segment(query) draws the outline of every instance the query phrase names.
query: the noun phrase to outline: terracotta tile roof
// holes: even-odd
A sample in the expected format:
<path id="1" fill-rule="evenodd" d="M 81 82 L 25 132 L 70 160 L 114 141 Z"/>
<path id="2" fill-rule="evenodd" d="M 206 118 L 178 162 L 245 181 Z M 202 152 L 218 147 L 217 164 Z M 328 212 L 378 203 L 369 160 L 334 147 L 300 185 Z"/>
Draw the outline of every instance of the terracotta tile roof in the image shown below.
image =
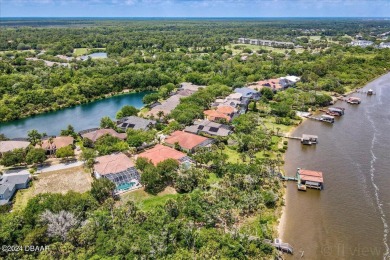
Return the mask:
<path id="1" fill-rule="evenodd" d="M 135 166 L 133 162 L 126 155 L 122 153 L 117 153 L 119 154 L 114 154 L 103 156 L 97 157 L 96 159 L 96 163 L 94 166 L 94 170 L 101 175 L 104 175 L 112 173 L 118 173 L 126 170 Z"/>
<path id="2" fill-rule="evenodd" d="M 208 119 L 208 120 L 212 121 L 220 119 L 226 119 L 228 121 L 232 120 L 231 119 L 230 117 L 222 113 L 218 112 L 215 110 L 207 110 L 205 111 L 204 112 L 204 113 Z"/>
<path id="3" fill-rule="evenodd" d="M 255 89 L 261 90 L 263 87 L 267 87 L 270 88 L 274 90 L 278 90 L 282 88 L 283 88 L 281 84 L 279 79 L 267 79 L 269 80 L 264 80 L 256 82 L 255 83 L 248 86 L 248 88 L 256 90 Z"/>
<path id="4" fill-rule="evenodd" d="M 156 146 L 151 149 L 147 150 L 144 152 L 138 155 L 138 157 L 142 157 L 152 161 L 151 162 L 155 165 L 159 164 L 158 163 L 168 159 L 172 159 L 179 160 L 187 155 L 174 149 L 160 144 L 157 144 Z"/>
<path id="5" fill-rule="evenodd" d="M 302 180 L 306 181 L 310 181 L 323 183 L 323 177 L 322 173 L 323 172 L 300 169 L 299 172 Z"/>
<path id="6" fill-rule="evenodd" d="M 216 110 L 217 112 L 222 113 L 228 115 L 229 115 L 235 112 L 236 111 L 233 107 L 229 106 L 219 106 Z"/>
<path id="7" fill-rule="evenodd" d="M 2 153 L 15 150 L 16 149 L 23 148 L 27 148 L 30 143 L 31 142 L 25 141 L 16 141 L 10 140 L 8 141 L 1 141 L 0 144 L 0 152 Z"/>
<path id="8" fill-rule="evenodd" d="M 36 147 L 41 147 L 44 149 L 48 150 L 57 149 L 68 146 L 68 145 L 72 145 L 74 141 L 74 138 L 70 136 L 59 136 L 52 139 L 52 143 L 49 142 L 50 139 L 46 139 L 42 141 L 42 145 L 37 144 Z"/>
<path id="9" fill-rule="evenodd" d="M 165 140 L 166 143 L 173 145 L 177 142 L 182 148 L 190 150 L 198 146 L 204 142 L 208 140 L 208 138 L 204 137 L 194 134 L 181 131 L 175 131 L 167 138 Z"/>
<path id="10" fill-rule="evenodd" d="M 112 136 L 116 137 L 122 140 L 125 140 L 127 137 L 128 136 L 124 133 L 118 133 L 114 130 L 112 129 L 99 129 L 97 130 L 85 133 L 81 135 L 83 138 L 87 138 L 94 142 L 95 142 L 101 137 L 108 134 Z"/>

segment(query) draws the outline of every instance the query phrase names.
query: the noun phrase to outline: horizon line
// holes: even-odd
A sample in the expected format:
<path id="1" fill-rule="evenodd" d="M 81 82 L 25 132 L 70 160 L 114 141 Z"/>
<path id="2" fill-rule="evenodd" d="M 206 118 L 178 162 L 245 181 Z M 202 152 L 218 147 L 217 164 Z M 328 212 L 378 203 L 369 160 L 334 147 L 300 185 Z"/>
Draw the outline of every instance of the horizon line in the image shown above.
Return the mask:
<path id="1" fill-rule="evenodd" d="M 242 18 L 249 19 L 270 18 L 362 18 L 366 19 L 369 18 L 390 19 L 390 16 L 4 16 L 0 17 L 0 19 L 19 18 L 188 18 L 192 19 L 203 18 Z"/>

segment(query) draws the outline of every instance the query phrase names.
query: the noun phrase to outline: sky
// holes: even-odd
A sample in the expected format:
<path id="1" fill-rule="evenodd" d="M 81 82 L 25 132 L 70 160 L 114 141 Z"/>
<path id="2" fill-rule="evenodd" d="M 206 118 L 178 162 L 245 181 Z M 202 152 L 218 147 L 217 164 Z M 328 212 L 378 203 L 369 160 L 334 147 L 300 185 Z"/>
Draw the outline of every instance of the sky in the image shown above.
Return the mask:
<path id="1" fill-rule="evenodd" d="M 0 0 L 0 18 L 3 17 L 390 17 L 390 0 Z"/>

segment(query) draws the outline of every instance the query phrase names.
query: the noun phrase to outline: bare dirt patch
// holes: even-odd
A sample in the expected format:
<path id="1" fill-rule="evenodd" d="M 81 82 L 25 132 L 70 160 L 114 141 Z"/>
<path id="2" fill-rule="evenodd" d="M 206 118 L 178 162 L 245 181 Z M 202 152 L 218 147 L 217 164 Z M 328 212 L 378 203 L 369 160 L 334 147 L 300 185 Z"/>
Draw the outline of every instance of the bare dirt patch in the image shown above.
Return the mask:
<path id="1" fill-rule="evenodd" d="M 13 209 L 17 211 L 24 209 L 28 202 L 28 200 L 37 195 L 43 193 L 60 193 L 64 194 L 69 191 L 73 191 L 82 193 L 87 191 L 91 189 L 91 184 L 93 180 L 90 173 L 85 172 L 84 168 L 81 166 L 62 170 L 54 171 L 50 172 L 42 173 L 36 176 L 28 189 L 19 190 L 16 194 L 14 201 Z"/>
<path id="2" fill-rule="evenodd" d="M 34 190 L 33 195 L 35 195 L 48 192 L 53 193 L 60 193 L 64 194 L 69 191 L 73 191 L 82 193 L 87 191 L 91 189 L 92 178 L 89 173 L 85 172 L 84 167 L 77 167 L 73 168 L 68 169 L 42 173 L 38 175 L 33 187 Z"/>

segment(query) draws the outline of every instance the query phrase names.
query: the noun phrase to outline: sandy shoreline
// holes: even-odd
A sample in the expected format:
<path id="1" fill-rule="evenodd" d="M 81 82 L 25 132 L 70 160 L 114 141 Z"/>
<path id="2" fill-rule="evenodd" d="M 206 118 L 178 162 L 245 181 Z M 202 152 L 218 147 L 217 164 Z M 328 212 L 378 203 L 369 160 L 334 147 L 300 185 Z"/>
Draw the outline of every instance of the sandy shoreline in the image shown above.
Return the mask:
<path id="1" fill-rule="evenodd" d="M 283 187 L 283 206 L 282 206 L 279 214 L 280 214 L 278 219 L 277 234 L 278 238 L 282 239 L 283 240 L 284 233 L 286 222 L 286 204 L 285 206 L 287 195 L 287 187 L 284 182 Z M 302 118 L 302 119 L 301 123 L 291 128 L 286 134 L 287 135 L 292 135 L 298 127 L 304 123 L 307 119 L 308 118 Z M 283 154 L 283 159 L 285 162 L 285 154 Z"/>

